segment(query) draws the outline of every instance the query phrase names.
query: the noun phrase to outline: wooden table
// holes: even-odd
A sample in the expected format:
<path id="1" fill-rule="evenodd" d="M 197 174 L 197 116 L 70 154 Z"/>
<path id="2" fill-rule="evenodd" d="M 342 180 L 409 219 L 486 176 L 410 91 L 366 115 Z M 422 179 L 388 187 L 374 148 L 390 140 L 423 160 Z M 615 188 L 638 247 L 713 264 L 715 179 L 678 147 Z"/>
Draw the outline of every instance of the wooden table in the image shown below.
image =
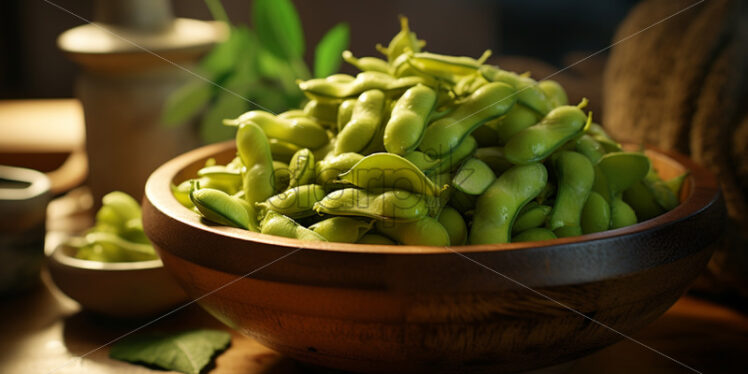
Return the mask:
<path id="1" fill-rule="evenodd" d="M 133 373 L 164 373 L 143 367 L 109 359 L 107 343 L 137 327 L 142 323 L 105 320 L 82 311 L 77 304 L 59 292 L 44 272 L 41 285 L 30 293 L 0 301 L 0 373 Z M 745 373 L 748 369 L 748 317 L 725 307 L 691 297 L 684 296 L 665 315 L 635 335 L 638 340 L 705 373 Z M 623 341 L 577 361 L 567 372 L 575 373 L 689 373 L 686 369 L 630 341 Z M 310 370 L 248 338 L 232 332 L 232 346 L 217 358 L 215 366 L 207 372 L 214 374 L 235 373 L 260 374 L 297 374 L 310 372 Z M 140 331 L 166 331 L 200 327 L 227 329 L 195 304 Z M 87 355 L 82 360 L 76 356 Z"/>

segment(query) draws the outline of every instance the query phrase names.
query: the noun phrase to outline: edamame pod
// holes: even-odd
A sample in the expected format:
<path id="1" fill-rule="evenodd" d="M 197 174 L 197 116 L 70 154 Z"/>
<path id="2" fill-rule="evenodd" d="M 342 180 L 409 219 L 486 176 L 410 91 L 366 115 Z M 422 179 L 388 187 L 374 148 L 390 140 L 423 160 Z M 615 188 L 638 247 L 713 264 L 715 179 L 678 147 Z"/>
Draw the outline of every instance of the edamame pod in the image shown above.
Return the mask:
<path id="1" fill-rule="evenodd" d="M 602 145 L 606 152 L 618 152 L 622 151 L 621 145 L 614 141 L 604 130 L 599 124 L 592 122 L 586 132 Z"/>
<path id="2" fill-rule="evenodd" d="M 453 170 L 466 159 L 474 154 L 477 148 L 477 142 L 473 136 L 467 136 L 457 148 L 456 148 L 450 153 L 440 158 L 438 165 L 428 170 L 424 171 L 427 175 L 439 174 Z"/>
<path id="3" fill-rule="evenodd" d="M 299 186 L 308 184 L 313 181 L 315 174 L 315 158 L 313 154 L 309 149 L 305 148 L 295 153 L 289 165 L 290 179 L 289 184 L 289 188 L 293 188 Z"/>
<path id="4" fill-rule="evenodd" d="M 347 99 L 342 102 L 339 107 L 337 119 L 337 131 L 340 132 L 351 119 L 355 105 L 357 101 L 356 99 Z"/>
<path id="5" fill-rule="evenodd" d="M 363 158 L 365 157 L 359 153 L 345 153 L 317 162 L 315 169 L 316 169 L 316 178 L 317 184 L 321 185 L 328 190 L 333 181 L 341 174 L 346 172 Z"/>
<path id="6" fill-rule="evenodd" d="M 575 150 L 580 153 L 584 155 L 594 164 L 598 162 L 606 152 L 602 145 L 598 142 L 591 136 L 587 134 L 584 134 L 576 141 L 575 146 Z"/>
<path id="7" fill-rule="evenodd" d="M 607 184 L 608 191 L 610 198 L 615 198 L 635 183 L 643 179 L 649 171 L 650 167 L 650 161 L 645 155 L 637 152 L 616 152 L 607 154 L 600 159 L 597 166 L 601 174 L 604 178 Z M 606 195 L 602 193 L 603 197 Z"/>
<path id="8" fill-rule="evenodd" d="M 397 101 L 391 113 L 391 116 L 384 129 L 384 146 L 387 151 L 394 154 L 403 155 L 415 149 L 419 144 L 426 128 L 426 122 L 430 113 L 433 109 L 436 103 L 436 93 L 430 88 L 420 84 L 408 89 Z"/>
<path id="9" fill-rule="evenodd" d="M 289 186 L 291 175 L 289 165 L 283 162 L 277 161 L 273 161 L 274 177 L 276 192 L 277 193 L 281 192 L 287 189 Z"/>
<path id="10" fill-rule="evenodd" d="M 356 242 L 372 228 L 373 220 L 365 221 L 358 219 L 347 217 L 332 217 L 316 223 L 308 228 L 324 237 L 329 241 L 334 242 L 339 242 L 352 243 Z"/>
<path id="11" fill-rule="evenodd" d="M 517 92 L 517 101 L 538 113 L 539 115 L 544 116 L 549 113 L 552 108 L 551 102 L 540 88 L 537 82 L 531 78 L 522 76 L 513 72 L 505 71 L 493 66 L 482 66 L 479 70 L 483 77 L 490 82 L 503 82 L 513 87 Z"/>
<path id="12" fill-rule="evenodd" d="M 658 216 L 666 211 L 657 203 L 651 190 L 645 185 L 643 181 L 638 181 L 623 192 L 623 200 L 635 211 L 637 218 L 643 221 Z"/>
<path id="13" fill-rule="evenodd" d="M 408 54 L 407 62 L 419 75 L 422 74 L 438 80 L 449 82 L 455 85 L 463 76 L 476 74 L 478 70 L 485 60 L 489 58 L 491 54 L 491 50 L 486 50 L 479 59 L 463 56 L 451 56 L 432 53 L 427 52 L 413 53 Z"/>
<path id="14" fill-rule="evenodd" d="M 189 209 L 192 209 L 194 206 L 189 198 L 189 194 L 191 185 L 191 180 L 187 180 L 177 185 L 171 185 L 171 191 L 175 198 L 180 204 Z"/>
<path id="15" fill-rule="evenodd" d="M 610 204 L 611 212 L 611 222 L 610 229 L 615 229 L 631 225 L 637 223 L 637 218 L 634 210 L 619 197 L 614 197 Z"/>
<path id="16" fill-rule="evenodd" d="M 303 218 L 314 214 L 313 205 L 325 197 L 325 191 L 321 186 L 312 184 L 305 185 L 291 188 L 279 194 L 272 196 L 265 201 L 255 204 L 263 212 L 270 210 L 278 212 L 291 218 Z"/>
<path id="17" fill-rule="evenodd" d="M 407 222 L 398 222 L 380 221 L 376 223 L 376 229 L 385 235 L 403 244 L 408 245 L 450 246 L 450 238 L 446 229 L 436 220 L 430 217 L 424 217 L 418 220 Z"/>
<path id="18" fill-rule="evenodd" d="M 397 243 L 390 239 L 382 235 L 368 233 L 361 237 L 356 243 L 358 244 L 381 245 L 396 245 Z"/>
<path id="19" fill-rule="evenodd" d="M 339 105 L 336 103 L 323 103 L 316 100 L 310 100 L 305 106 L 303 112 L 306 116 L 310 117 L 326 127 L 331 128 L 337 124 L 338 111 Z"/>
<path id="20" fill-rule="evenodd" d="M 521 131 L 508 140 L 504 148 L 506 159 L 515 164 L 526 164 L 543 160 L 569 140 L 578 135 L 583 131 L 585 124 L 589 122 L 590 118 L 584 114 L 582 110 L 575 106 L 563 106 L 554 109 L 539 123 Z"/>
<path id="21" fill-rule="evenodd" d="M 377 45 L 377 49 L 382 53 L 387 56 L 389 64 L 391 64 L 402 54 L 407 51 L 415 52 L 419 52 L 424 43 L 424 42 L 417 39 L 416 34 L 410 31 L 407 17 L 400 16 L 399 21 L 400 19 L 401 30 L 395 35 L 386 48 L 382 47 L 381 45 Z"/>
<path id="22" fill-rule="evenodd" d="M 292 219 L 281 214 L 271 210 L 266 215 L 261 224 L 261 233 L 263 234 L 274 235 L 306 241 L 327 241 L 324 237 L 300 225 Z"/>
<path id="23" fill-rule="evenodd" d="M 190 199 L 203 217 L 212 222 L 220 224 L 239 228 L 248 229 L 250 220 L 248 212 L 245 208 L 239 201 L 222 191 L 209 188 L 193 188 L 190 194 Z"/>
<path id="24" fill-rule="evenodd" d="M 381 59 L 373 57 L 365 57 L 357 58 L 353 55 L 351 51 L 345 50 L 342 54 L 342 59 L 362 71 L 375 71 L 389 74 L 390 67 L 388 63 Z"/>
<path id="25" fill-rule="evenodd" d="M 438 217 L 438 222 L 444 227 L 448 234 L 451 245 L 462 245 L 466 243 L 468 233 L 466 224 L 461 214 L 451 207 L 444 207 Z"/>
<path id="26" fill-rule="evenodd" d="M 491 185 L 496 178 L 494 173 L 489 166 L 479 159 L 474 158 L 470 158 L 462 165 L 452 180 L 452 186 L 458 190 L 471 195 L 480 195 Z"/>
<path id="27" fill-rule="evenodd" d="M 525 129 L 538 123 L 542 117 L 532 110 L 520 103 L 516 103 L 505 115 L 501 117 L 486 123 L 486 125 L 495 129 L 498 139 L 501 144 L 505 144 L 510 138 Z"/>
<path id="28" fill-rule="evenodd" d="M 387 188 L 388 189 L 398 189 L 431 196 L 438 196 L 440 191 L 434 183 L 420 170 L 408 160 L 395 154 L 387 153 L 376 153 L 363 158 L 348 171 L 339 176 L 339 180 L 367 190 Z"/>
<path id="29" fill-rule="evenodd" d="M 611 213 L 610 206 L 603 196 L 592 190 L 587 200 L 582 211 L 581 225 L 582 231 L 585 234 L 600 232 L 606 230 L 610 227 Z"/>
<path id="30" fill-rule="evenodd" d="M 506 113 L 515 104 L 514 89 L 510 86 L 500 82 L 495 82 L 484 85 L 472 94 L 447 116 L 436 121 L 427 127 L 420 144 L 419 149 L 433 157 L 443 156 L 451 152 L 476 128 L 483 123 Z"/>
<path id="31" fill-rule="evenodd" d="M 387 92 L 398 91 L 403 91 L 408 88 L 424 82 L 423 78 L 412 76 L 397 78 L 385 73 L 371 71 L 367 71 L 358 74 L 353 81 L 343 83 L 335 82 L 331 82 L 325 79 L 315 79 L 299 82 L 299 88 L 311 99 L 315 99 L 322 102 L 339 102 L 344 99 L 354 97 L 359 95 L 366 91 L 373 90 L 378 90 Z"/>
<path id="32" fill-rule="evenodd" d="M 539 82 L 538 81 L 538 86 L 548 99 L 550 103 L 553 108 L 569 104 L 568 103 L 568 98 L 566 93 L 564 89 L 558 82 L 551 80 L 544 80 Z"/>
<path id="33" fill-rule="evenodd" d="M 425 172 L 435 167 L 440 164 L 440 159 L 436 159 L 432 158 L 427 154 L 420 151 L 412 151 L 402 156 L 412 163 L 421 170 Z"/>
<path id="34" fill-rule="evenodd" d="M 237 149 L 240 157 L 246 169 L 242 174 L 244 197 L 247 202 L 251 204 L 265 200 L 275 193 L 275 184 L 273 163 L 268 140 L 261 128 L 253 122 L 245 122 L 240 125 L 236 137 Z"/>
<path id="35" fill-rule="evenodd" d="M 594 168 L 589 159 L 580 153 L 568 151 L 562 151 L 556 155 L 552 159 L 558 183 L 556 198 L 549 219 L 548 228 L 554 231 L 564 226 L 580 226 L 582 210 L 591 191 L 594 180 Z"/>
<path id="36" fill-rule="evenodd" d="M 547 182 L 547 171 L 543 165 L 539 163 L 528 164 L 516 166 L 508 170 L 497 178 L 493 183 L 477 200 L 473 222 L 469 237 L 470 244 L 508 243 L 510 240 L 511 228 L 521 208 L 540 193 Z"/>
<path id="37" fill-rule="evenodd" d="M 274 160 L 280 161 L 286 163 L 290 162 L 291 159 L 295 153 L 303 149 L 295 144 L 274 138 L 268 139 L 270 147 L 271 154 Z"/>
<path id="38" fill-rule="evenodd" d="M 477 148 L 473 157 L 482 161 L 487 164 L 496 175 L 499 175 L 513 166 L 506 158 L 504 155 L 503 147 L 495 146 L 489 147 Z"/>
<path id="39" fill-rule="evenodd" d="M 360 95 L 354 107 L 351 119 L 339 133 L 336 141 L 335 154 L 339 154 L 347 152 L 361 152 L 371 143 L 380 127 L 382 126 L 385 97 L 381 90 L 369 90 Z"/>
<path id="40" fill-rule="evenodd" d="M 248 122 L 252 122 L 259 126 L 268 138 L 273 138 L 298 145 L 298 146 L 313 149 L 320 147 L 327 143 L 329 140 L 326 130 L 320 125 L 308 118 L 285 118 L 279 117 L 267 112 L 258 110 L 254 110 L 245 113 L 233 120 L 224 120 L 224 124 L 235 125 L 240 125 Z"/>
<path id="41" fill-rule="evenodd" d="M 553 232 L 547 229 L 543 228 L 532 228 L 518 234 L 513 238 L 513 242 L 529 242 L 549 240 L 556 239 L 557 237 Z"/>
<path id="42" fill-rule="evenodd" d="M 426 216 L 428 212 L 428 205 L 427 200 L 423 195 L 401 190 L 392 190 L 371 192 L 354 188 L 347 188 L 331 192 L 320 201 L 314 204 L 314 212 L 345 216 L 357 216 L 368 217 L 380 220 L 414 221 Z"/>
<path id="43" fill-rule="evenodd" d="M 532 207 L 523 209 L 520 213 L 512 226 L 512 234 L 516 234 L 534 228 L 542 226 L 545 222 L 552 209 L 551 206 L 535 204 Z"/>

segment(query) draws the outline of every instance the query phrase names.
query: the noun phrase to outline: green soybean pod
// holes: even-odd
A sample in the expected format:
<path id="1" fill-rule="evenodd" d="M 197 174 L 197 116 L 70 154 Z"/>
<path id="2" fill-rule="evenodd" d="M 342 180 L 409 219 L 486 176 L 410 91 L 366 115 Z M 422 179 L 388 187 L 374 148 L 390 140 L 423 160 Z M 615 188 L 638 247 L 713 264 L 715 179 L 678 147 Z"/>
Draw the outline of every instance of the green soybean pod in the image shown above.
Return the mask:
<path id="1" fill-rule="evenodd" d="M 487 147 L 477 148 L 473 157 L 482 161 L 488 165 L 495 174 L 499 175 L 513 166 L 506 158 L 504 154 L 503 147 L 497 146 L 493 146 L 491 147 Z"/>
<path id="2" fill-rule="evenodd" d="M 690 174 L 687 170 L 686 172 L 680 175 L 665 181 L 665 185 L 678 197 L 681 196 L 681 192 L 683 184 L 686 179 Z"/>
<path id="3" fill-rule="evenodd" d="M 440 164 L 440 159 L 431 158 L 430 156 L 423 152 L 419 151 L 412 151 L 402 156 L 415 165 L 421 170 L 425 172 L 435 167 Z"/>
<path id="4" fill-rule="evenodd" d="M 338 103 L 342 100 L 360 95 L 366 91 L 373 90 L 385 91 L 393 95 L 417 84 L 425 82 L 423 78 L 415 76 L 409 76 L 400 78 L 396 78 L 388 74 L 374 71 L 366 71 L 358 74 L 354 80 L 349 82 L 333 82 L 326 79 L 313 79 L 305 81 L 299 83 L 299 87 L 307 97 L 323 102 Z"/>
<path id="5" fill-rule="evenodd" d="M 275 185 L 276 189 L 276 193 L 282 192 L 288 188 L 290 183 L 291 175 L 289 165 L 283 162 L 273 160 L 273 164 Z"/>
<path id="6" fill-rule="evenodd" d="M 363 158 L 346 172 L 339 176 L 339 180 L 367 190 L 384 188 L 405 190 L 424 195 L 435 196 L 439 195 L 439 188 L 416 166 L 406 159 L 395 154 L 387 153 L 376 153 Z"/>
<path id="7" fill-rule="evenodd" d="M 606 152 L 618 152 L 622 151 L 621 145 L 614 141 L 604 130 L 599 124 L 592 122 L 586 131 L 586 133 L 593 137 L 597 141 L 602 145 Z"/>
<path id="8" fill-rule="evenodd" d="M 317 184 L 321 185 L 327 189 L 331 186 L 334 180 L 341 174 L 346 172 L 363 158 L 365 157 L 359 153 L 343 153 L 324 160 L 318 161 L 315 167 L 316 173 L 316 180 Z"/>
<path id="9" fill-rule="evenodd" d="M 290 176 L 289 187 L 291 188 L 307 184 L 313 181 L 315 174 L 315 166 L 316 166 L 314 154 L 308 148 L 304 148 L 295 153 L 290 162 L 289 166 Z"/>
<path id="10" fill-rule="evenodd" d="M 378 191 L 372 192 L 354 188 L 346 188 L 331 192 L 320 201 L 314 204 L 314 212 L 334 215 L 367 217 L 382 220 L 389 220 L 412 221 L 417 220 L 427 215 L 429 210 L 427 200 L 424 196 L 407 191 L 397 190 Z"/>
<path id="11" fill-rule="evenodd" d="M 390 64 L 402 54 L 407 51 L 415 52 L 420 52 L 423 42 L 418 40 L 415 33 L 410 31 L 407 17 L 400 16 L 400 20 L 401 30 L 395 35 L 386 48 L 385 48 L 377 44 L 377 49 L 385 55 L 386 55 Z"/>
<path id="12" fill-rule="evenodd" d="M 533 110 L 543 117 L 552 109 L 551 102 L 540 88 L 537 82 L 531 78 L 522 76 L 513 72 L 506 71 L 493 66 L 482 66 L 479 70 L 486 80 L 493 82 L 503 82 L 508 84 L 517 90 L 517 101 L 527 107 Z"/>
<path id="13" fill-rule="evenodd" d="M 271 154 L 274 160 L 280 161 L 288 164 L 295 153 L 302 149 L 302 148 L 292 143 L 285 141 L 273 138 L 269 138 L 268 140 L 270 147 Z"/>
<path id="14" fill-rule="evenodd" d="M 610 205 L 603 196 L 596 192 L 592 191 L 587 200 L 582 211 L 581 224 L 582 232 L 585 234 L 594 233 L 608 230 L 610 226 L 611 214 Z"/>
<path id="15" fill-rule="evenodd" d="M 450 188 L 449 191 L 451 191 L 450 198 L 448 202 L 449 206 L 451 206 L 461 213 L 463 214 L 467 214 L 475 209 L 476 203 L 478 197 L 474 195 L 470 195 L 456 189 Z"/>
<path id="16" fill-rule="evenodd" d="M 450 153 L 441 157 L 437 166 L 431 169 L 425 171 L 428 175 L 439 174 L 453 170 L 469 157 L 473 155 L 477 148 L 477 142 L 473 136 L 467 136 L 457 148 L 456 148 Z"/>
<path id="17" fill-rule="evenodd" d="M 383 119 L 383 112 L 385 101 L 385 97 L 382 91 L 376 90 L 369 90 L 360 95 L 354 107 L 351 119 L 339 133 L 336 141 L 335 154 L 339 154 L 347 152 L 360 152 L 371 143 L 379 128 Z"/>
<path id="18" fill-rule="evenodd" d="M 573 226 L 563 226 L 554 230 L 553 231 L 557 238 L 565 237 L 570 237 L 582 235 L 582 230 L 581 226 L 575 225 Z"/>
<path id="19" fill-rule="evenodd" d="M 516 234 L 533 228 L 539 227 L 545 224 L 546 220 L 552 209 L 550 206 L 535 204 L 535 205 L 520 212 L 520 213 L 512 226 L 512 234 Z"/>
<path id="20" fill-rule="evenodd" d="M 591 136 L 587 134 L 584 134 L 576 141 L 575 146 L 575 150 L 580 153 L 584 155 L 594 164 L 598 162 L 606 152 L 603 146 L 598 142 Z"/>
<path id="21" fill-rule="evenodd" d="M 426 127 L 429 114 L 433 110 L 436 103 L 436 93 L 429 87 L 420 84 L 410 88 L 396 101 L 389 120 L 385 125 L 383 142 L 385 148 L 388 152 L 400 155 L 404 155 L 413 150 L 418 146 L 424 134 Z"/>
<path id="22" fill-rule="evenodd" d="M 334 242 L 339 242 L 352 243 L 356 242 L 365 234 L 370 230 L 373 224 L 373 220 L 365 221 L 349 217 L 332 217 L 316 223 L 308 228 L 324 237 L 329 241 Z"/>
<path id="23" fill-rule="evenodd" d="M 452 181 L 452 185 L 456 189 L 471 195 L 480 195 L 491 185 L 496 178 L 495 174 L 487 164 L 480 160 L 475 158 L 470 158 L 460 167 Z"/>
<path id="24" fill-rule="evenodd" d="M 261 224 L 261 233 L 266 234 L 297 239 L 305 241 L 327 241 L 324 237 L 300 225 L 292 219 L 281 214 L 271 210 L 266 215 Z"/>
<path id="25" fill-rule="evenodd" d="M 259 126 L 268 138 L 273 138 L 294 144 L 298 146 L 313 149 L 320 147 L 327 143 L 329 140 L 326 130 L 321 126 L 312 120 L 304 117 L 292 118 L 287 118 L 279 117 L 267 112 L 258 110 L 255 110 L 244 113 L 234 120 L 224 120 L 224 123 L 230 125 L 240 125 L 247 122 L 252 122 Z"/>
<path id="26" fill-rule="evenodd" d="M 610 203 L 611 213 L 611 229 L 615 229 L 631 225 L 637 223 L 637 217 L 633 209 L 627 204 L 619 197 L 614 197 Z"/>
<path id="27" fill-rule="evenodd" d="M 448 234 L 451 245 L 462 245 L 466 243 L 468 233 L 465 221 L 460 213 L 452 207 L 444 207 L 438 217 L 438 222 L 444 227 Z"/>
<path id="28" fill-rule="evenodd" d="M 496 146 L 499 142 L 498 136 L 496 130 L 492 127 L 488 126 L 487 122 L 477 127 L 472 133 L 472 136 L 476 139 L 479 147 L 489 147 Z"/>
<path id="29" fill-rule="evenodd" d="M 551 158 L 558 182 L 556 198 L 549 219 L 548 228 L 554 231 L 565 226 L 580 226 L 582 210 L 592 189 L 594 181 L 594 168 L 589 159 L 580 153 L 568 151 L 562 151 Z"/>
<path id="30" fill-rule="evenodd" d="M 498 139 L 501 144 L 505 144 L 510 138 L 525 129 L 538 123 L 543 118 L 535 112 L 524 105 L 517 103 L 503 116 L 487 123 L 487 125 L 495 129 Z"/>
<path id="31" fill-rule="evenodd" d="M 319 123 L 329 128 L 336 126 L 339 106 L 337 103 L 325 103 L 315 100 L 310 100 L 304 107 L 303 112 L 305 115 L 314 119 Z"/>
<path id="32" fill-rule="evenodd" d="M 645 185 L 643 181 L 638 181 L 624 191 L 622 196 L 624 201 L 635 210 L 637 218 L 643 221 L 656 217 L 665 212 L 665 209 L 658 204 L 651 190 Z"/>
<path id="33" fill-rule="evenodd" d="M 455 110 L 446 116 L 434 122 L 426 128 L 419 149 L 433 157 L 446 155 L 453 151 L 477 127 L 487 121 L 505 114 L 515 104 L 515 89 L 508 85 L 500 82 L 495 82 L 484 85 L 459 104 Z"/>
<path id="34" fill-rule="evenodd" d="M 552 110 L 540 123 L 525 129 L 511 137 L 507 142 L 504 148 L 506 159 L 515 164 L 526 164 L 543 160 L 569 140 L 582 133 L 585 125 L 590 119 L 582 110 L 575 106 L 562 106 Z"/>
<path id="35" fill-rule="evenodd" d="M 611 198 L 617 197 L 625 190 L 638 181 L 642 180 L 649 172 L 651 166 L 649 158 L 642 153 L 634 152 L 615 152 L 607 154 L 600 159 L 597 166 L 604 177 L 608 187 Z"/>
<path id="36" fill-rule="evenodd" d="M 195 189 L 190 192 L 190 199 L 203 217 L 210 221 L 224 225 L 248 229 L 250 220 L 248 212 L 242 204 L 236 199 L 222 191 L 209 188 Z"/>
<path id="37" fill-rule="evenodd" d="M 382 235 L 376 234 L 368 233 L 363 236 L 356 242 L 357 244 L 380 245 L 396 245 L 397 243 L 390 239 Z"/>
<path id="38" fill-rule="evenodd" d="M 356 99 L 348 99 L 343 101 L 340 105 L 338 110 L 337 123 L 337 131 L 340 132 L 344 127 L 351 119 L 355 105 L 357 101 Z"/>
<path id="39" fill-rule="evenodd" d="M 558 238 L 553 231 L 543 228 L 531 228 L 520 233 L 513 237 L 512 242 L 529 242 L 550 240 Z"/>
<path id="40" fill-rule="evenodd" d="M 375 224 L 377 231 L 403 244 L 408 245 L 443 246 L 450 246 L 450 238 L 448 232 L 436 219 L 429 217 L 424 217 L 418 220 L 406 222 L 399 222 L 379 221 Z"/>
<path id="41" fill-rule="evenodd" d="M 325 192 L 322 186 L 311 184 L 291 188 L 279 194 L 272 196 L 263 202 L 256 203 L 256 206 L 263 212 L 270 210 L 275 211 L 292 218 L 303 218 L 314 214 L 313 205 L 325 197 Z"/>
<path id="42" fill-rule="evenodd" d="M 171 184 L 171 189 L 172 193 L 177 201 L 182 205 L 189 209 L 193 208 L 194 206 L 189 197 L 189 195 L 191 184 L 191 180 L 187 180 L 177 185 Z"/>
<path id="43" fill-rule="evenodd" d="M 550 103 L 553 108 L 569 104 L 568 103 L 568 98 L 566 93 L 564 89 L 558 82 L 551 80 L 544 80 L 539 82 L 538 81 L 538 86 L 548 99 Z"/>
<path id="44" fill-rule="evenodd" d="M 244 197 L 247 202 L 251 204 L 265 200 L 275 193 L 275 186 L 273 161 L 268 140 L 261 128 L 252 122 L 246 122 L 239 126 L 236 137 L 237 149 L 240 157 L 246 169 L 242 174 Z"/>
<path id="45" fill-rule="evenodd" d="M 372 57 L 366 57 L 356 58 L 349 50 L 345 50 L 342 54 L 342 59 L 362 71 L 375 71 L 389 74 L 390 67 L 387 61 L 378 58 Z"/>
<path id="46" fill-rule="evenodd" d="M 547 171 L 543 165 L 539 163 L 528 164 L 516 166 L 508 170 L 497 178 L 489 188 L 477 199 L 473 221 L 469 236 L 469 243 L 476 244 L 508 243 L 510 240 L 511 228 L 521 208 L 540 193 L 547 182 Z"/>

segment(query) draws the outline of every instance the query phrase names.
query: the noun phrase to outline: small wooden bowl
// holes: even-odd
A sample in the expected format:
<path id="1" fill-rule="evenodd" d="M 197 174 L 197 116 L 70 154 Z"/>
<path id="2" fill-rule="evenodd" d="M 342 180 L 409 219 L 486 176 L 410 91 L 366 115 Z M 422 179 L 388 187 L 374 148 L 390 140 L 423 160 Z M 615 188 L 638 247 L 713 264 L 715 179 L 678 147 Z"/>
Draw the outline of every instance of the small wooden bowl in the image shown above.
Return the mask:
<path id="1" fill-rule="evenodd" d="M 285 355 L 314 365 L 359 372 L 509 372 L 527 370 L 563 363 L 610 344 L 653 321 L 676 301 L 705 266 L 712 253 L 711 245 L 720 236 L 726 221 L 725 208 L 714 175 L 682 156 L 652 151 L 647 152 L 665 178 L 690 170 L 680 205 L 668 213 L 633 226 L 590 235 L 541 242 L 451 247 L 353 245 L 342 243 L 308 242 L 259 234 L 233 228 L 207 224 L 193 212 L 179 204 L 171 194 L 170 185 L 191 178 L 210 156 L 225 163 L 236 155 L 232 141 L 197 149 L 171 160 L 155 171 L 147 181 L 143 209 L 144 227 L 167 268 L 190 295 L 219 320 Z"/>
<path id="2" fill-rule="evenodd" d="M 56 286 L 64 293 L 79 303 L 85 309 L 104 316 L 128 319 L 138 319 L 154 317 L 185 301 L 186 297 L 185 293 L 165 269 L 161 260 L 111 263 L 85 260 L 73 257 L 75 249 L 61 244 L 56 248 L 49 257 L 48 265 L 51 276 Z"/>

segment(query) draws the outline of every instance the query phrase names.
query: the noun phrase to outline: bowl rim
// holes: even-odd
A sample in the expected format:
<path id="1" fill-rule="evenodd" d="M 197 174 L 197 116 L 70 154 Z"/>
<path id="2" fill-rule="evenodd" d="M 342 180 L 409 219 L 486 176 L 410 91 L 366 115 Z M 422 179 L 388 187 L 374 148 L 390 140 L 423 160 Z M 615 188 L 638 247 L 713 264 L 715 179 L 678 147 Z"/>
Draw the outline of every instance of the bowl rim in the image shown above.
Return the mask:
<path id="1" fill-rule="evenodd" d="M 360 244 L 348 243 L 305 241 L 254 232 L 238 228 L 208 224 L 191 210 L 181 205 L 172 194 L 171 185 L 176 176 L 185 168 L 200 159 L 206 159 L 235 147 L 233 139 L 224 142 L 207 145 L 184 153 L 164 163 L 151 174 L 146 182 L 143 203 L 148 204 L 169 219 L 199 230 L 241 241 L 308 250 L 328 252 L 397 255 L 458 253 L 466 254 L 500 251 L 522 251 L 582 243 L 625 236 L 675 224 L 705 209 L 721 198 L 721 193 L 714 174 L 685 156 L 673 151 L 664 151 L 654 147 L 646 146 L 646 152 L 658 154 L 679 165 L 689 172 L 686 183 L 690 185 L 689 192 L 677 207 L 654 218 L 625 227 L 596 233 L 542 241 L 495 244 L 465 245 L 444 247 L 436 246 Z M 624 144 L 634 148 L 642 145 Z"/>
<path id="2" fill-rule="evenodd" d="M 67 252 L 73 248 L 63 243 L 56 247 L 49 256 L 49 259 L 63 266 L 80 269 L 98 271 L 124 271 L 145 270 L 163 268 L 163 263 L 161 259 L 148 260 L 144 261 L 122 262 L 104 262 L 75 258 Z"/>

